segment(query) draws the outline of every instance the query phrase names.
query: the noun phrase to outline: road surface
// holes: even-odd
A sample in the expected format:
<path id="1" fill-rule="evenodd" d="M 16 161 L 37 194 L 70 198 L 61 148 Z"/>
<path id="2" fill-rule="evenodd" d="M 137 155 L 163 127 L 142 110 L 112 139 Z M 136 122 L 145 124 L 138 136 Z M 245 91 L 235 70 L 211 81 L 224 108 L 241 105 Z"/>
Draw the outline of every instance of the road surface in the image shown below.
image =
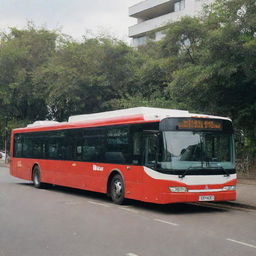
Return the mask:
<path id="1" fill-rule="evenodd" d="M 129 201 L 123 206 L 113 205 L 106 196 L 101 194 L 66 188 L 56 186 L 48 189 L 35 189 L 31 183 L 10 176 L 7 168 L 0 167 L 0 256 L 107 256 L 187 256 L 191 255 L 200 256 L 210 255 L 233 256 L 256 256 L 256 209 L 245 209 L 220 205 L 178 204 L 162 206 L 134 201 Z"/>

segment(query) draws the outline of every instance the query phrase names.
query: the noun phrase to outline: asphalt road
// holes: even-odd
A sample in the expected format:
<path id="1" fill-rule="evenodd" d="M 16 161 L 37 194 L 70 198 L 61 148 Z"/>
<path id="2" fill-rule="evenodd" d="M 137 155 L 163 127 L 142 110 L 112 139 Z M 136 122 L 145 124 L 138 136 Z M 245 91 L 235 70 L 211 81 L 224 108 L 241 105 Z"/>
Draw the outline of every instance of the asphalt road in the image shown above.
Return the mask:
<path id="1" fill-rule="evenodd" d="M 221 255 L 244 256 L 256 255 L 256 209 L 240 209 L 231 207 L 191 204 L 179 204 L 162 206 L 133 201 L 129 201 L 123 206 L 113 205 L 106 196 L 101 194 L 65 188 L 56 186 L 48 189 L 35 189 L 30 182 L 17 179 L 10 176 L 7 168 L 0 167 L 0 256 L 92 256 L 96 255 L 103 256 L 166 256 L 188 256 L 192 255 L 201 256 Z"/>

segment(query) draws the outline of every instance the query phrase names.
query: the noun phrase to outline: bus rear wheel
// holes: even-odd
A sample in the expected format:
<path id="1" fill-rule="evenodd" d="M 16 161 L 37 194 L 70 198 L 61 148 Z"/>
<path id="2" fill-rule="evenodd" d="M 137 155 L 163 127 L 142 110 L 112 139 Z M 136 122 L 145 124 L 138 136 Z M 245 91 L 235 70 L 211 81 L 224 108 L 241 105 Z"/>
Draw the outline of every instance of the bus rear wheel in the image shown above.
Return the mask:
<path id="1" fill-rule="evenodd" d="M 43 187 L 43 183 L 41 181 L 40 168 L 37 166 L 36 165 L 33 169 L 33 173 L 32 177 L 33 183 L 35 188 L 41 188 Z"/>
<path id="2" fill-rule="evenodd" d="M 119 205 L 123 204 L 124 200 L 124 183 L 121 175 L 120 174 L 116 174 L 112 179 L 111 181 L 110 194 L 112 200 L 115 204 L 119 204 Z"/>

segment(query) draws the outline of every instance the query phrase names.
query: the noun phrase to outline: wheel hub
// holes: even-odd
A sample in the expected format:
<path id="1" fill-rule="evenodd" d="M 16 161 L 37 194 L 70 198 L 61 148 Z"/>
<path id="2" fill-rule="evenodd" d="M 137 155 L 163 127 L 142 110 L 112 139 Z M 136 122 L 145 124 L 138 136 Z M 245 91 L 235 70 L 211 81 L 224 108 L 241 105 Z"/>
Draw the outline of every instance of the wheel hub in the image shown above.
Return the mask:
<path id="1" fill-rule="evenodd" d="M 120 181 L 116 181 L 114 185 L 115 185 L 115 193 L 118 195 L 120 195 L 122 190 L 122 185 Z"/>

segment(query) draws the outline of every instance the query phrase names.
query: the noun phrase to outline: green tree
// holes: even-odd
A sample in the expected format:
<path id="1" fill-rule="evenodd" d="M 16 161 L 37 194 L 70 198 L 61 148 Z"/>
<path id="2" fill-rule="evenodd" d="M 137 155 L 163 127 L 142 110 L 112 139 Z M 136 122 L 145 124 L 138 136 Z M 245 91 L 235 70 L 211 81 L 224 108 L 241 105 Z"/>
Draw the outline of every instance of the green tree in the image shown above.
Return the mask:
<path id="1" fill-rule="evenodd" d="M 47 93 L 46 100 L 50 117 L 59 120 L 67 119 L 67 117 L 74 114 L 89 113 L 107 110 L 115 108 L 113 99 L 119 99 L 133 92 L 138 85 L 136 74 L 137 67 L 141 62 L 136 51 L 122 42 L 114 39 L 106 38 L 100 38 L 86 39 L 86 37 L 82 43 L 66 41 L 53 58 L 49 61 L 47 65 L 39 68 L 35 74 L 33 80 L 35 84 L 42 87 Z"/>
<path id="2" fill-rule="evenodd" d="M 165 38 L 162 43 L 162 53 L 169 58 L 170 75 L 169 90 L 171 97 L 180 108 L 187 108 L 192 110 L 230 116 L 234 120 L 236 127 L 244 130 L 251 143 L 256 144 L 255 140 L 256 136 L 255 126 L 256 120 L 256 49 L 256 14 L 255 1 L 249 0 L 233 0 L 229 1 L 217 0 L 214 4 L 209 6 L 205 11 L 205 15 L 201 18 L 191 18 L 187 17 L 171 25 Z"/>
<path id="3" fill-rule="evenodd" d="M 34 86 L 32 79 L 34 70 L 43 64 L 55 53 L 57 34 L 43 29 L 36 29 L 33 25 L 29 25 L 27 29 L 23 30 L 19 30 L 15 28 L 11 28 L 10 33 L 6 34 L 2 33 L 0 39 L 0 101 L 1 113 L 8 116 L 10 119 L 25 120 L 33 121 L 32 120 L 44 118 L 47 113 L 47 108 L 45 102 L 45 95 L 41 95 Z"/>

